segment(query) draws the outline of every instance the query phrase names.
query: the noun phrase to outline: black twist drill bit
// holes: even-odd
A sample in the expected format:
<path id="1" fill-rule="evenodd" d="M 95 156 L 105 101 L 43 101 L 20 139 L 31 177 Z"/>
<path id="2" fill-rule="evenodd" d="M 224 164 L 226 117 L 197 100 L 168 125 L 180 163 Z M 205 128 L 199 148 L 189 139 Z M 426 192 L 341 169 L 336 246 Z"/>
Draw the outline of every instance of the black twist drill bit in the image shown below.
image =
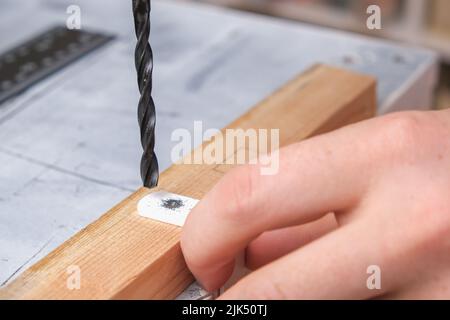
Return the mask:
<path id="1" fill-rule="evenodd" d="M 149 43 L 150 29 L 150 15 L 151 7 L 150 0 L 132 0 L 136 35 L 137 37 L 137 43 L 135 51 L 135 60 L 139 89 L 141 95 L 138 106 L 138 118 L 140 129 L 141 142 L 144 150 L 141 161 L 141 175 L 144 186 L 151 188 L 157 186 L 159 175 L 158 162 L 154 151 L 155 143 L 155 125 L 156 117 L 154 101 L 151 95 L 152 90 L 153 54 Z"/>

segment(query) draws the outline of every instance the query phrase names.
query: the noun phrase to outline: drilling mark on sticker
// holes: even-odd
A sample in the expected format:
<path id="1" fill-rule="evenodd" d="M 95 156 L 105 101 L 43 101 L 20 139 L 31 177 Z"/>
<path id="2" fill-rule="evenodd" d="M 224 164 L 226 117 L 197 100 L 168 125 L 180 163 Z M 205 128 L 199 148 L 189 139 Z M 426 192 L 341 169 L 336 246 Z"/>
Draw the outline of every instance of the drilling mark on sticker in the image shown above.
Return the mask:
<path id="1" fill-rule="evenodd" d="M 163 199 L 161 202 L 162 207 L 163 207 L 170 210 L 175 210 L 180 208 L 184 206 L 184 204 L 182 200 L 180 199 Z"/>
<path id="2" fill-rule="evenodd" d="M 158 191 L 150 194 L 141 199 L 138 204 L 138 215 L 162 222 L 180 226 L 182 227 L 189 213 L 195 206 L 198 202 L 198 200 L 183 196 L 162 191 Z"/>

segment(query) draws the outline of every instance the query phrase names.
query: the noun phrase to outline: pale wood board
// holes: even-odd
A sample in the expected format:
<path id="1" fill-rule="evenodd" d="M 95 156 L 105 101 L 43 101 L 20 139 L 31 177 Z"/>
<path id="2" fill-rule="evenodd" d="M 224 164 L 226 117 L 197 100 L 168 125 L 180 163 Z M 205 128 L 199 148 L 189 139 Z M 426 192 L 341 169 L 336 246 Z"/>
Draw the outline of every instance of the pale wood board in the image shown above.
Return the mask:
<path id="1" fill-rule="evenodd" d="M 148 193 L 160 189 L 199 199 L 233 166 L 220 165 L 174 165 L 161 174 L 159 187 L 151 191 L 143 187 L 73 237 L 26 271 L 8 286 L 0 291 L 0 298 L 5 299 L 170 299 L 175 297 L 194 280 L 184 262 L 179 244 L 180 228 L 141 217 L 136 212 L 137 202 Z M 280 147 L 294 143 L 317 134 L 323 133 L 373 116 L 376 110 L 376 84 L 373 78 L 326 66 L 319 65 L 309 70 L 292 81 L 231 124 L 226 128 L 280 129 Z M 67 285 L 67 268 L 74 265 L 81 269 L 81 288 L 77 290 L 68 290 Z"/>

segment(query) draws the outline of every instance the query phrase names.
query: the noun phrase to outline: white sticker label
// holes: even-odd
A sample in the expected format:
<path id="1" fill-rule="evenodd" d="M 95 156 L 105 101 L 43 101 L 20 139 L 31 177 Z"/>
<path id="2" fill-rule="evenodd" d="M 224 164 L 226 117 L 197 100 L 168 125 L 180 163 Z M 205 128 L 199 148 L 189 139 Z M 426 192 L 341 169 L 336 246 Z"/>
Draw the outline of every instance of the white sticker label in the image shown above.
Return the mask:
<path id="1" fill-rule="evenodd" d="M 158 191 L 150 194 L 141 199 L 138 204 L 138 215 L 166 223 L 179 226 L 183 226 L 190 211 L 195 207 L 199 200 L 163 191 Z"/>

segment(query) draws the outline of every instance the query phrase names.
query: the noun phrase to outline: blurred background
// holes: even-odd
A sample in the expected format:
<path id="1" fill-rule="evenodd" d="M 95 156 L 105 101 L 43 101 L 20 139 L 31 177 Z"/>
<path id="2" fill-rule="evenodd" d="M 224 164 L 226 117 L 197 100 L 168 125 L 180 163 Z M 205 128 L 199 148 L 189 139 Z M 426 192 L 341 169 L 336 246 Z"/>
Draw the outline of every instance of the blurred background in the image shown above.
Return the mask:
<path id="1" fill-rule="evenodd" d="M 189 1 L 204 2 L 267 15 L 338 29 L 359 33 L 428 48 L 437 52 L 441 60 L 441 69 L 440 84 L 436 93 L 436 108 L 450 108 L 450 0 L 444 0 L 184 0 Z M 382 30 L 368 30 L 364 22 L 367 18 L 366 8 L 373 4 L 379 5 L 382 13 Z"/>

